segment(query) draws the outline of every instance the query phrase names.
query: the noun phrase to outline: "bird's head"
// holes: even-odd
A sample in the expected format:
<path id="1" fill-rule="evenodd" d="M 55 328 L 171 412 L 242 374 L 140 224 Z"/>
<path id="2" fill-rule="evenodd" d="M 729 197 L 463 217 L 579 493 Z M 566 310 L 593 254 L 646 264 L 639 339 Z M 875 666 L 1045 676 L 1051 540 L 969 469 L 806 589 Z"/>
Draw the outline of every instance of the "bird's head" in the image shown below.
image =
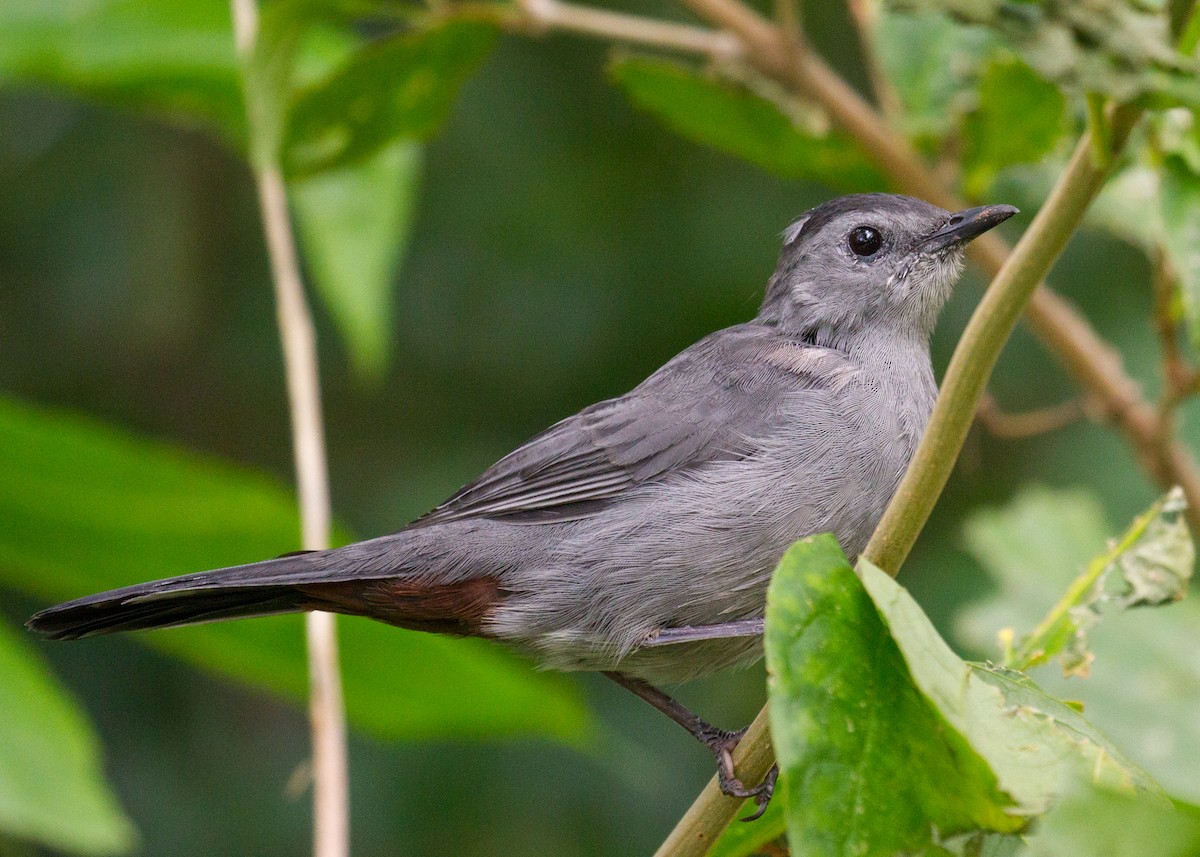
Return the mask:
<path id="1" fill-rule="evenodd" d="M 864 194 L 836 198 L 805 213 L 787 229 L 777 269 L 770 282 L 759 319 L 825 344 L 839 343 L 866 329 L 886 328 L 897 337 L 910 335 L 929 339 L 939 312 L 961 273 L 964 248 L 967 242 L 1017 213 L 1017 209 L 1008 205 L 991 205 L 952 213 L 912 197 L 884 194 Z"/>

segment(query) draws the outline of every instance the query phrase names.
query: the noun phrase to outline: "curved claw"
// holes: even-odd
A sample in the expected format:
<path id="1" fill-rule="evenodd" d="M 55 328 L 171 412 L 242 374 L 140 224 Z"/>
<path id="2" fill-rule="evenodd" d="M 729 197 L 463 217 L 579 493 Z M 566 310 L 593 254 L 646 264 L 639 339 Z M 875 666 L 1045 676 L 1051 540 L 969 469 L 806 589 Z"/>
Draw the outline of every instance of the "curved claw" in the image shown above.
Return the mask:
<path id="1" fill-rule="evenodd" d="M 757 806 L 757 811 L 741 820 L 750 821 L 758 819 L 765 811 L 773 794 L 778 775 L 778 765 L 773 765 L 761 783 L 753 787 L 746 787 L 736 775 L 733 761 L 732 752 L 746 730 L 735 732 L 724 732 L 714 736 L 711 746 L 717 759 L 718 775 L 718 783 L 723 794 L 738 798 L 753 798 Z"/>
<path id="2" fill-rule="evenodd" d="M 774 764 L 761 783 L 752 790 L 757 808 L 754 813 L 741 819 L 742 822 L 749 822 L 757 820 L 764 814 L 772 798 L 779 772 L 778 765 Z"/>

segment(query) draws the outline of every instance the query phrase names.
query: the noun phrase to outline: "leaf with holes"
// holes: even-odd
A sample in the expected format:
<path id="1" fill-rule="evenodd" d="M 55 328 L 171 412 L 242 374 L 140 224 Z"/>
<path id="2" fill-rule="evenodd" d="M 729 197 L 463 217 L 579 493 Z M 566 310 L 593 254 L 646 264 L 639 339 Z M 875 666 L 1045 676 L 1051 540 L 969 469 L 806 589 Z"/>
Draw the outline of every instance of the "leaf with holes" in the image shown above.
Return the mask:
<path id="1" fill-rule="evenodd" d="M 1195 629 L 1200 626 L 1200 600 L 1193 596 L 1157 609 L 1109 613 L 1088 633 L 1087 650 L 1092 656 L 1088 679 L 1065 678 L 1060 669 L 1040 671 L 1038 681 L 1059 697 L 1080 700 L 1090 719 L 1108 733 L 1121 735 L 1128 753 L 1170 791 L 1192 800 L 1200 799 L 1200 786 L 1194 774 L 1200 765 L 1200 723 L 1194 714 L 1200 707 L 1200 664 L 1194 656 Z M 993 649 L 998 628 L 1034 628 L 1103 548 L 1112 532 L 1095 498 L 1085 492 L 1034 488 L 1021 491 L 1007 506 L 973 512 L 965 528 L 966 547 L 995 580 L 995 594 L 967 609 L 955 625 L 960 636 L 976 649 Z M 1181 532 L 1168 528 L 1165 555 L 1174 556 L 1190 547 L 1180 545 Z M 1160 539 L 1145 531 L 1140 539 L 1149 557 L 1164 555 Z M 1128 591 L 1117 569 L 1113 597 Z M 1051 651 L 1048 634 L 1031 649 Z"/>

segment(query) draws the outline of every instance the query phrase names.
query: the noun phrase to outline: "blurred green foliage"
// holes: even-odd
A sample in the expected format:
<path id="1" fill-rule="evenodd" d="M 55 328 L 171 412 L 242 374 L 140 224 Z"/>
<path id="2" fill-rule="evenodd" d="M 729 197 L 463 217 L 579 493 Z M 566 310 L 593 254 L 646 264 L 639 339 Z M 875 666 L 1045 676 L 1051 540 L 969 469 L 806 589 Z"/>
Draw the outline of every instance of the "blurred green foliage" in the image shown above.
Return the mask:
<path id="1" fill-rule="evenodd" d="M 133 827 L 104 780 L 96 738 L 86 718 L 70 695 L 60 686 L 26 640 L 17 631 L 0 624 L 0 699 L 4 699 L 4 732 L 0 742 L 0 828 L 7 834 L 38 840 L 67 851 L 88 854 L 111 854 L 129 851 L 134 841 Z"/>
<path id="2" fill-rule="evenodd" d="M 860 192 L 887 187 L 887 181 L 852 137 L 830 130 L 827 118 L 805 112 L 804 105 L 777 92 L 772 93 L 782 105 L 743 86 L 671 61 L 634 57 L 620 57 L 609 66 L 612 78 L 625 89 L 634 104 L 662 118 L 677 133 L 743 159 L 784 178 L 817 181 L 843 192 Z"/>
<path id="3" fill-rule="evenodd" d="M 287 421 L 258 215 L 245 162 L 247 105 L 261 124 L 257 151 L 290 167 L 299 233 L 317 294 L 335 507 L 358 534 L 386 533 L 424 511 L 529 434 L 595 399 L 620 393 L 700 335 L 751 315 L 773 263 L 776 233 L 805 208 L 841 189 L 886 189 L 881 173 L 815 109 L 733 65 L 607 55 L 605 46 L 561 38 L 500 37 L 479 21 L 422 21 L 419 5 L 309 1 L 265 4 L 263 50 L 239 70 L 224 0 L 0 0 L 0 343 L 0 390 L 43 407 L 7 402 L 0 411 L 0 573 L 12 622 L 49 600 L 154 576 L 267 556 L 294 547 Z M 355 854 L 619 854 L 649 851 L 710 773 L 710 760 L 638 704 L 587 678 L 604 740 L 584 742 L 590 719 L 570 678 L 544 676 L 490 647 L 344 621 L 348 705 L 361 730 L 352 747 Z M 874 14 L 863 59 L 841 4 L 807 4 L 806 35 L 852 82 L 865 88 L 875 63 L 894 122 L 971 199 L 1038 204 L 1084 120 L 1084 94 L 1102 92 L 1162 105 L 1195 103 L 1194 61 L 1173 50 L 1197 31 L 1194 15 L 1108 2 L 1091 21 L 1062 4 L 1023 4 L 1024 18 L 997 15 L 993 4 L 925 3 L 976 22 L 968 27 L 936 12 Z M 116 639 L 41 650 L 79 696 L 106 748 L 109 780 L 138 827 L 143 853 L 293 854 L 306 850 L 302 713 Z M 1024 441 L 974 436 L 946 495 L 906 568 L 905 579 L 935 622 L 983 649 L 1002 623 L 1031 628 L 1110 533 L 1103 518 L 1128 519 L 1154 496 L 1147 480 L 1113 434 L 1090 422 Z M 1145 255 L 1170 259 L 1183 287 L 1178 301 L 1196 331 L 1190 198 L 1199 162 L 1190 110 L 1152 116 L 1093 222 L 1116 237 L 1082 235 L 1053 276 L 1152 391 L 1158 388 L 1156 343 L 1147 317 L 1153 304 Z M 1097 629 L 1094 676 L 1051 692 L 1087 700 L 1087 713 L 1170 789 L 1187 797 L 1197 738 L 1185 717 L 1200 681 L 1182 659 L 1195 599 L 1145 618 L 1122 614 Z M 66 748 L 74 764 L 49 766 L 97 807 L 92 825 L 81 809 L 67 826 L 51 802 L 31 827 L 0 813 L 3 832 L 74 850 L 118 848 L 129 834 L 96 774 L 87 725 L 20 644 L 3 679 L 37 676 L 47 714 L 0 728 L 0 746 Z M 304 686 L 295 623 L 258 621 L 146 635 L 142 640 L 254 686 L 298 697 Z M 992 389 L 1013 410 L 1050 403 L 1074 390 L 1025 333 L 1015 336 Z M 720 723 L 746 721 L 762 702 L 761 670 L 703 681 L 683 695 Z M 1037 512 L 986 512 L 1030 479 L 1087 490 L 1049 496 Z M 975 297 L 969 285 L 949 307 L 934 346 L 941 365 Z M 1048 834 L 1073 836 L 1069 802 L 1047 824 Z M 533 734 L 554 740 L 475 744 L 462 739 Z M 242 463 L 236 467 L 177 450 L 180 446 Z M 88 412 L 119 431 L 57 409 Z"/>

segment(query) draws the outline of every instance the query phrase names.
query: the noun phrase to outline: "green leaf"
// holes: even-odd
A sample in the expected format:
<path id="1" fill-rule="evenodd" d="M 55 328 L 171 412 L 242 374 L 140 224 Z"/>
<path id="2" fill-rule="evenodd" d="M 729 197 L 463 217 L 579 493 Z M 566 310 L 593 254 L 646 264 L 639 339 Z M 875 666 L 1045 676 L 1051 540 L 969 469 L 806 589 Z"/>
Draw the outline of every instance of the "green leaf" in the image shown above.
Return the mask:
<path id="1" fill-rule="evenodd" d="M 1159 211 L 1162 227 L 1161 246 L 1178 278 L 1188 333 L 1194 346 L 1200 348 L 1200 176 L 1190 168 L 1182 157 L 1172 155 L 1165 158 L 1161 171 L 1160 201 Z"/>
<path id="2" fill-rule="evenodd" d="M 54 849 L 83 854 L 117 854 L 131 850 L 136 834 L 104 780 L 98 742 L 82 711 L 55 679 L 30 645 L 4 624 L 0 624 L 0 697 L 3 701 L 3 728 L 0 732 L 0 830 L 18 837 L 34 840 Z"/>
<path id="3" fill-rule="evenodd" d="M 257 473 L 127 435 L 69 414 L 47 412 L 0 398 L 0 578 L 0 582 L 50 602 L 146 580 L 274 556 L 294 548 L 298 541 L 297 515 L 291 494 Z M 340 620 L 345 692 L 350 721 L 383 737 L 545 734 L 573 744 L 585 740 L 592 723 L 574 685 L 563 676 L 539 673 L 493 644 L 397 630 L 366 619 Z M 301 616 L 278 616 L 145 633 L 137 638 L 223 675 L 298 699 L 306 697 L 307 679 Z"/>
<path id="4" fill-rule="evenodd" d="M 915 14 L 898 13 L 882 7 L 876 17 L 873 35 L 884 76 L 897 95 L 904 108 L 896 119 L 902 131 L 925 149 L 937 151 L 941 141 L 957 127 L 959 117 L 970 109 L 986 56 L 994 50 L 997 39 L 983 28 L 963 28 L 942 15 L 933 13 Z"/>
<path id="5" fill-rule="evenodd" d="M 825 535 L 802 540 L 787 552 L 777 568 L 769 590 L 765 639 L 772 738 L 780 764 L 782 795 L 792 853 L 807 855 L 893 855 L 900 852 L 921 854 L 940 846 L 941 837 L 978 830 L 1015 831 L 1025 826 L 1022 809 L 1002 791 L 989 766 L 919 688 L 879 612 L 833 538 Z M 971 671 L 959 661 L 947 697 L 952 701 L 969 678 Z M 894 633 L 912 633 L 912 629 L 892 627 Z"/>
<path id="6" fill-rule="evenodd" d="M 1009 847 L 979 833 L 1013 834 L 1078 782 L 1093 782 L 1124 790 L 1160 794 L 1157 785 L 1102 737 L 1077 711 L 1051 697 L 1021 673 L 965 663 L 953 653 L 906 591 L 870 563 L 860 560 L 856 575 L 830 535 L 807 538 L 791 548 L 778 566 L 768 594 L 766 644 L 772 737 L 780 763 L 784 806 L 793 853 L 809 855 L 892 855 Z"/>
<path id="7" fill-rule="evenodd" d="M 1126 0 L 1096 0 L 1088 3 L 1012 2 L 1008 0 L 904 0 L 896 5 L 903 10 L 942 10 L 961 22 L 984 26 L 998 34 L 1048 81 L 1077 94 L 1101 93 L 1123 103 L 1138 102 L 1155 107 L 1200 104 L 1200 65 L 1195 58 L 1177 51 L 1166 17 L 1155 3 L 1131 3 Z"/>
<path id="8" fill-rule="evenodd" d="M 1026 635 L 1005 655 L 1004 666 L 1022 670 L 1048 662 L 1057 656 L 1062 660 L 1064 675 L 1087 676 L 1093 656 L 1087 645 L 1088 632 L 1097 624 L 1106 606 L 1120 611 L 1139 606 L 1157 606 L 1183 598 L 1193 571 L 1195 551 L 1183 512 L 1187 502 L 1179 488 L 1175 488 L 1132 524 L 1128 531 L 1105 551 L 1091 560 L 1063 597 L 1031 633 Z"/>
<path id="9" fill-rule="evenodd" d="M 323 171 L 365 159 L 396 138 L 423 139 L 432 135 L 445 119 L 461 86 L 490 52 L 496 40 L 496 29 L 483 23 L 453 20 L 429 29 L 388 37 L 366 45 L 326 78 L 298 92 L 288 115 L 284 152 L 284 167 L 294 176 Z"/>
<path id="10" fill-rule="evenodd" d="M 290 185 L 302 244 L 318 292 L 334 318 L 361 375 L 379 380 L 386 368 L 393 329 L 393 281 L 410 232 L 420 173 L 420 146 L 400 140 L 372 155 L 368 160 L 298 180 Z"/>
<path id="11" fill-rule="evenodd" d="M 1001 170 L 1012 165 L 1033 162 L 1050 152 L 1065 130 L 1065 99 L 1058 89 L 1040 77 L 1021 61 L 1011 58 L 1003 58 L 990 62 L 980 82 L 978 107 L 964 118 L 961 132 L 963 151 L 962 163 L 964 192 L 971 198 L 980 198 L 986 193 Z"/>
<path id="12" fill-rule="evenodd" d="M 812 180 L 843 191 L 879 190 L 889 183 L 853 140 L 797 113 L 789 115 L 779 105 L 741 85 L 717 79 L 677 63 L 655 59 L 628 57 L 616 60 L 610 67 L 611 77 L 622 86 L 635 105 L 655 115 L 682 136 L 747 161 L 785 178 Z"/>
<path id="13" fill-rule="evenodd" d="M 0 0 L 0 84 L 37 85 L 195 125 L 213 128 L 224 140 L 240 146 L 245 134 L 244 111 L 232 41 L 229 3 L 217 0 Z"/>
<path id="14" fill-rule="evenodd" d="M 1090 857 L 1194 857 L 1200 853 L 1200 809 L 1190 805 L 1165 806 L 1160 802 L 1096 788 L 1089 788 L 1070 795 L 1039 821 L 1036 833 L 1028 842 L 1028 853 L 1034 857 L 1061 857 L 1065 855 L 1086 855 Z"/>
<path id="15" fill-rule="evenodd" d="M 1089 646 L 1095 657 L 1087 680 L 1065 678 L 1056 670 L 1039 672 L 1039 681 L 1059 697 L 1081 700 L 1090 720 L 1109 734 L 1120 735 L 1129 754 L 1170 791 L 1195 801 L 1200 795 L 1200 785 L 1194 773 L 1200 769 L 1200 726 L 1194 713 L 1200 709 L 1200 665 L 1194 656 L 1196 628 L 1200 627 L 1200 601 L 1192 597 L 1163 608 L 1110 615 L 1089 634 Z M 974 512 L 965 527 L 966 547 L 995 578 L 997 594 L 965 611 L 956 625 L 958 631 L 974 648 L 992 647 L 997 629 L 1033 627 L 1057 600 L 1112 532 L 1094 498 L 1084 492 L 1026 488 L 1003 508 Z"/>

